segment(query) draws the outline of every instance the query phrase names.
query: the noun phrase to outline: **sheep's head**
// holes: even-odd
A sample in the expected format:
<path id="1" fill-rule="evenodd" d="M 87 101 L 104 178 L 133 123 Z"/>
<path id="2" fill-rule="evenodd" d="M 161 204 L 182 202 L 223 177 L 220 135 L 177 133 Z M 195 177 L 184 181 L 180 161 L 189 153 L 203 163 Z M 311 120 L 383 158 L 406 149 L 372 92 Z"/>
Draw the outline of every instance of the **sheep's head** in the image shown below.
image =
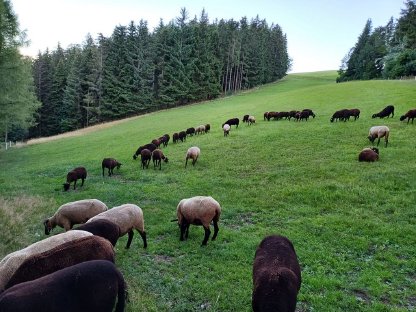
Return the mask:
<path id="1" fill-rule="evenodd" d="M 377 117 L 377 114 L 373 114 L 372 117 L 373 119 Z"/>
<path id="2" fill-rule="evenodd" d="M 68 191 L 70 187 L 70 183 L 67 182 L 63 184 L 64 191 Z"/>
<path id="3" fill-rule="evenodd" d="M 45 219 L 43 223 L 43 224 L 45 228 L 45 235 L 49 235 L 52 229 L 49 219 Z"/>
<path id="4" fill-rule="evenodd" d="M 137 155 L 135 153 L 133 156 L 134 161 L 135 160 L 137 159 Z"/>
<path id="5" fill-rule="evenodd" d="M 168 158 L 166 156 L 164 159 L 165 164 L 166 163 L 168 163 Z"/>
<path id="6" fill-rule="evenodd" d="M 407 117 L 404 115 L 400 117 L 400 121 L 402 121 Z"/>
<path id="7" fill-rule="evenodd" d="M 120 168 L 122 165 L 122 163 L 117 162 L 116 166 L 118 170 L 119 168 L 120 170 Z"/>
<path id="8" fill-rule="evenodd" d="M 334 117 L 333 116 L 330 120 L 330 122 L 333 122 L 334 121 Z"/>
<path id="9" fill-rule="evenodd" d="M 368 138 L 371 143 L 374 143 L 374 141 L 376 137 L 375 135 L 369 135 Z"/>
<path id="10" fill-rule="evenodd" d="M 379 154 L 379 149 L 375 147 L 370 148 L 376 153 Z"/>

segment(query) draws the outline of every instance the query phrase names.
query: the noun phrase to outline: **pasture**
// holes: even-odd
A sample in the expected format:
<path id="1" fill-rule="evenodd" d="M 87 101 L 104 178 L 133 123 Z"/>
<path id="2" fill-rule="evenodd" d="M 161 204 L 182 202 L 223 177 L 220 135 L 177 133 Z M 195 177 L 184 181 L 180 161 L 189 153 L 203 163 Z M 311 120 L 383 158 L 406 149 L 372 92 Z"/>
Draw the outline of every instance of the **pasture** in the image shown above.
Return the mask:
<path id="1" fill-rule="evenodd" d="M 298 297 L 297 311 L 407 311 L 416 309 L 416 125 L 398 121 L 400 116 L 416 106 L 416 81 L 364 81 L 335 84 L 336 71 L 289 75 L 281 81 L 236 95 L 212 101 L 145 115 L 77 136 L 12 149 L 0 152 L 0 224 L 1 230 L 0 257 L 45 237 L 42 221 L 53 214 L 62 203 L 96 197 L 112 207 L 127 203 L 137 204 L 143 210 L 149 247 L 144 250 L 139 234 L 135 232 L 131 248 L 125 249 L 127 236 L 122 237 L 116 246 L 116 263 L 127 281 L 129 294 L 128 311 L 251 311 L 252 267 L 255 250 L 260 242 L 267 234 L 280 234 L 288 237 L 294 244 L 302 270 L 302 285 Z M 176 218 L 176 206 L 181 199 L 198 195 L 213 196 L 222 206 L 218 238 L 202 248 L 203 227 L 191 226 L 188 241 L 179 241 L 179 227 L 171 219 Z M 172 139 L 163 151 L 170 161 L 159 170 L 140 168 L 140 161 L 131 158 L 138 147 L 166 133 L 170 134 L 206 123 L 212 124 L 210 133 L 187 138 L 186 142 L 173 144 Z M 380 161 L 373 163 L 358 163 L 357 158 L 362 148 L 370 146 L 367 136 L 369 127 L 386 124 L 390 129 L 389 147 L 385 148 L 383 139 L 380 144 Z M 315 113 L 317 118 L 301 122 L 282 120 L 263 121 L 263 112 L 301 110 L 310 107 Z M 78 166 L 86 166 L 88 174 L 84 187 L 64 192 L 62 188 L 67 172 Z M 229 137 L 224 137 L 220 124 L 232 117 L 242 118 L 246 114 L 255 115 L 256 123 L 250 126 L 241 123 L 237 130 L 233 125 Z M 359 108 L 362 114 L 357 121 L 329 123 L 333 112 L 343 108 Z M 101 160 L 112 156 L 123 164 L 120 170 L 115 169 L 112 177 L 102 177 Z M 201 155 L 195 166 L 184 168 L 186 151 L 191 145 L 201 148 Z M 383 120 L 370 118 L 388 104 L 395 105 L 395 117 Z M 51 234 L 62 232 L 62 228 L 56 228 Z"/>

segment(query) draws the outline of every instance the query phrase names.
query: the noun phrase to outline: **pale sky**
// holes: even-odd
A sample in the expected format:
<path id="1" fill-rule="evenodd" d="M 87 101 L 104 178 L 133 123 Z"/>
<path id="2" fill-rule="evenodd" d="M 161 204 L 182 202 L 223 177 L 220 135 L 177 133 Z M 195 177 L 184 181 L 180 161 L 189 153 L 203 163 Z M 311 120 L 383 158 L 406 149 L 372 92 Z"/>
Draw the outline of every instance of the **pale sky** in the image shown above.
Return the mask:
<path id="1" fill-rule="evenodd" d="M 36 56 L 39 51 L 55 50 L 59 42 L 64 49 L 73 44 L 83 44 L 88 33 L 96 40 L 100 32 L 106 37 L 110 37 L 116 25 L 127 25 L 133 20 L 137 25 L 141 18 L 148 22 L 150 30 L 157 26 L 161 17 L 166 24 L 179 15 L 180 10 L 183 6 L 188 10 L 190 19 L 201 14 L 202 8 L 207 12 L 210 22 L 220 18 L 238 20 L 245 15 L 249 20 L 257 15 L 269 24 L 279 24 L 288 39 L 288 52 L 293 61 L 292 72 L 307 72 L 339 69 L 342 59 L 356 42 L 364 27 L 368 18 L 373 21 L 373 28 L 386 25 L 390 17 L 399 18 L 401 9 L 405 8 L 404 0 L 237 0 L 165 0 L 50 0 L 11 0 L 15 14 L 17 14 L 21 30 L 26 30 L 30 46 L 21 50 L 24 55 Z"/>

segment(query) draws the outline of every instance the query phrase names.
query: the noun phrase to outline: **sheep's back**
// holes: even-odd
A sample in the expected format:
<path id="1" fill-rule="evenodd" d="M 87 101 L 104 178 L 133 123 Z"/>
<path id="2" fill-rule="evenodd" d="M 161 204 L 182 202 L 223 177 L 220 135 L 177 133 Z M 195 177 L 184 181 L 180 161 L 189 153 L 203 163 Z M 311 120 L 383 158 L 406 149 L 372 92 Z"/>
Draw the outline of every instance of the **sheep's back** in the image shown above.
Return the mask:
<path id="1" fill-rule="evenodd" d="M 219 218 L 221 211 L 220 205 L 216 200 L 211 197 L 200 196 L 196 196 L 188 199 L 184 199 L 179 203 L 177 212 L 179 222 L 183 216 L 186 220 L 192 224 L 199 224 L 201 223 L 205 226 L 209 226 L 209 224 L 215 217 Z"/>
<path id="2" fill-rule="evenodd" d="M 95 199 L 87 199 L 85 200 L 81 200 L 67 203 L 61 206 L 57 211 L 56 215 L 57 219 L 64 218 L 71 220 L 72 223 L 85 223 L 87 220 L 96 215 L 109 209 L 104 203 L 99 200 Z"/>

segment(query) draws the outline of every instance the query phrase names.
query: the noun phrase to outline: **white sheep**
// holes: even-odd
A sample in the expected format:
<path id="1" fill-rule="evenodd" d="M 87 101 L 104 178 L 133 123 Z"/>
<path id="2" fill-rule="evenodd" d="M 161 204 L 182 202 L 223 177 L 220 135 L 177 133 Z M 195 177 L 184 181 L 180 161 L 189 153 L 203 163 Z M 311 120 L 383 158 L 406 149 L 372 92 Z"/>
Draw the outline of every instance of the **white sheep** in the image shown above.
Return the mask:
<path id="1" fill-rule="evenodd" d="M 250 115 L 251 116 L 249 116 L 247 121 L 250 126 L 252 124 L 255 123 L 255 117 Z"/>
<path id="2" fill-rule="evenodd" d="M 28 258 L 36 254 L 39 254 L 52 249 L 62 244 L 81 238 L 94 235 L 90 232 L 75 230 L 70 231 L 52 236 L 35 243 L 23 249 L 16 251 L 5 256 L 0 262 L 0 292 L 3 291 L 6 285 L 10 279 L 23 262 Z"/>
<path id="3" fill-rule="evenodd" d="M 224 124 L 223 126 L 224 136 L 228 136 L 229 132 L 231 128 L 232 127 L 228 124 Z"/>
<path id="4" fill-rule="evenodd" d="M 45 234 L 49 235 L 51 230 L 57 226 L 57 225 L 65 229 L 65 231 L 72 229 L 73 225 L 85 223 L 89 219 L 94 216 L 108 209 L 104 203 L 97 199 L 84 199 L 86 200 L 81 200 L 67 203 L 59 207 L 58 209 L 52 217 L 47 219 L 43 222 L 45 229 Z"/>
<path id="5" fill-rule="evenodd" d="M 198 147 L 194 146 L 195 147 L 192 147 L 187 150 L 186 157 L 185 168 L 187 167 L 187 163 L 189 158 L 192 159 L 192 165 L 196 165 L 195 164 L 200 154 L 200 149 Z"/>
<path id="6" fill-rule="evenodd" d="M 204 134 L 206 129 L 205 125 L 201 125 L 195 128 L 195 134 L 200 134 L 200 133 Z"/>
<path id="7" fill-rule="evenodd" d="M 138 206 L 133 204 L 125 204 L 112 208 L 93 217 L 87 221 L 87 223 L 91 222 L 95 220 L 99 220 L 104 219 L 112 222 L 116 224 L 120 227 L 120 237 L 128 233 L 128 240 L 126 248 L 130 247 L 134 235 L 133 228 L 137 230 L 142 238 L 144 244 L 144 248 L 148 247 L 147 246 L 146 233 L 144 227 L 144 221 L 142 209 Z"/>
<path id="8" fill-rule="evenodd" d="M 386 126 L 374 126 L 370 128 L 368 138 L 373 145 L 376 138 L 377 139 L 378 138 L 377 146 L 379 145 L 380 141 L 380 140 L 383 136 L 385 139 L 385 147 L 387 147 L 389 135 L 389 128 Z"/>
<path id="9" fill-rule="evenodd" d="M 183 241 L 183 240 L 188 238 L 190 224 L 204 226 L 205 234 L 203 242 L 202 240 L 202 245 L 206 245 L 210 235 L 210 223 L 213 222 L 214 232 L 212 240 L 215 240 L 219 230 L 218 223 L 221 212 L 220 204 L 216 200 L 209 196 L 196 196 L 191 198 L 183 199 L 178 203 L 177 210 L 178 224 L 180 228 L 180 240 Z"/>

